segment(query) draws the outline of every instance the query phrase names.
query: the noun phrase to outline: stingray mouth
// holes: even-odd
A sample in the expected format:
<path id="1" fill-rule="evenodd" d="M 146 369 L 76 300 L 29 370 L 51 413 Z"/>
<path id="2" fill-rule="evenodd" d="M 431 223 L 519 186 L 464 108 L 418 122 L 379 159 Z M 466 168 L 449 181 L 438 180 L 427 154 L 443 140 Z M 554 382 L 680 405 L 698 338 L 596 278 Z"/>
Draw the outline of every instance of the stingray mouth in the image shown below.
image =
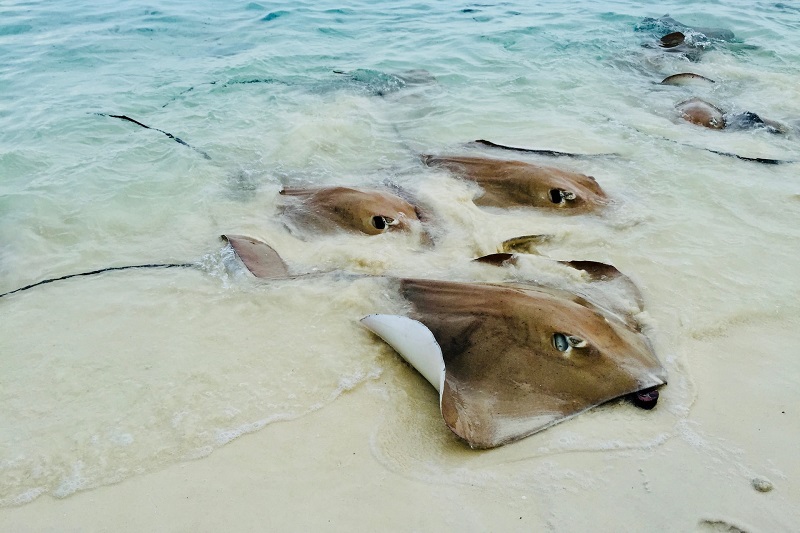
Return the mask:
<path id="1" fill-rule="evenodd" d="M 629 396 L 634 405 L 642 409 L 651 410 L 655 407 L 659 398 L 659 392 L 655 386 L 630 394 Z"/>
<path id="2" fill-rule="evenodd" d="M 554 188 L 549 190 L 549 198 L 552 203 L 558 205 L 562 205 L 568 202 L 572 202 L 577 199 L 577 195 L 573 192 L 558 188 Z"/>
<path id="3" fill-rule="evenodd" d="M 374 215 L 370 220 L 371 225 L 376 229 L 382 231 L 386 231 L 391 227 L 399 225 L 399 220 L 387 216 L 381 215 Z"/>

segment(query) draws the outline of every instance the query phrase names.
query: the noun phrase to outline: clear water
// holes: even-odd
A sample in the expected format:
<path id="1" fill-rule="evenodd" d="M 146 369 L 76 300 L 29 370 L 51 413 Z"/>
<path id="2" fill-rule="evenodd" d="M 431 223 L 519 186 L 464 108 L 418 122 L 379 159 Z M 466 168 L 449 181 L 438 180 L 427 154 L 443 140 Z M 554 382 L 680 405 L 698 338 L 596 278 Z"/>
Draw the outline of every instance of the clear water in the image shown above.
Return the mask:
<path id="1" fill-rule="evenodd" d="M 789 2 L 669 2 L 653 9 L 636 2 L 352 2 L 346 7 L 326 0 L 283 4 L 190 2 L 4 2 L 0 10 L 0 293 L 53 276 L 136 263 L 197 261 L 198 270 L 129 271 L 61 282 L 0 299 L 0 505 L 22 504 L 46 492 L 59 497 L 205 455 L 239 435 L 325 407 L 343 392 L 367 382 L 386 389 L 388 403 L 399 388 L 421 384 L 399 376 L 397 357 L 358 326 L 358 317 L 400 305 L 382 280 L 323 277 L 310 281 L 260 285 L 231 269 L 218 234 L 247 233 L 271 243 L 296 270 L 344 269 L 361 273 L 495 279 L 504 275 L 468 266 L 467 259 L 494 251 L 498 242 L 521 234 L 553 233 L 543 253 L 557 259 L 589 259 L 613 263 L 636 280 L 645 294 L 653 337 L 672 379 L 660 414 L 630 422 L 625 410 L 608 407 L 510 447 L 517 459 L 567 449 L 601 449 L 658 444 L 685 415 L 694 395 L 688 339 L 707 339 L 752 321 L 768 322 L 772 330 L 797 328 L 800 237 L 800 164 L 760 165 L 708 153 L 702 147 L 749 156 L 800 160 L 797 132 L 779 138 L 763 131 L 714 133 L 679 122 L 673 107 L 681 99 L 701 95 L 730 110 L 749 110 L 794 126 L 800 114 L 800 10 Z M 547 162 L 593 174 L 616 203 L 601 217 L 557 217 L 526 211 L 479 210 L 471 202 L 472 188 L 419 165 L 417 152 L 463 153 L 462 143 L 479 137 L 514 145 L 587 153 L 616 153 L 617 157 Z M 288 233 L 276 214 L 275 196 L 283 184 L 380 184 L 390 181 L 414 191 L 437 215 L 437 248 L 425 252 L 412 238 L 347 236 L 301 240 Z M 376 430 L 376 456 L 390 468 L 458 469 L 463 453 L 434 455 L 421 443 L 446 439 L 433 412 L 400 407 L 394 424 Z M 656 35 L 637 23 L 667 13 L 686 24 L 731 28 L 737 41 L 714 46 L 697 64 L 641 46 Z M 687 69 L 717 80 L 712 87 L 665 87 L 656 84 L 664 77 Z M 567 274 L 532 258 L 514 276 L 542 279 Z M 425 69 L 435 80 L 406 86 L 390 74 Z M 185 140 L 187 145 L 109 115 L 126 115 Z M 421 428 L 426 437 L 403 446 L 399 428 Z M 489 454 L 473 460 L 490 464 L 499 458 Z M 797 384 L 798 364 L 785 372 Z"/>

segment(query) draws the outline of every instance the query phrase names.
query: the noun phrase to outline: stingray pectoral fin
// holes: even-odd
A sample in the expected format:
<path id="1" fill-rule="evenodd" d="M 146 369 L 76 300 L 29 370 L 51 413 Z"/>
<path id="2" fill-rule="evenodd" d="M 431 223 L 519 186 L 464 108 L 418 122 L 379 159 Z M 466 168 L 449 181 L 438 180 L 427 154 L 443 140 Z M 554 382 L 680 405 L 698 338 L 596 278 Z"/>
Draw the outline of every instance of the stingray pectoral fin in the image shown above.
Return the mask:
<path id="1" fill-rule="evenodd" d="M 517 256 L 513 253 L 502 252 L 485 255 L 472 260 L 476 262 L 497 266 L 504 266 L 516 264 L 517 260 Z"/>
<path id="2" fill-rule="evenodd" d="M 716 81 L 701 75 L 689 72 L 684 72 L 669 76 L 663 79 L 661 83 L 663 85 L 683 86 L 693 84 L 712 84 Z"/>
<path id="3" fill-rule="evenodd" d="M 236 254 L 251 273 L 258 278 L 272 279 L 289 277 L 288 268 L 278 253 L 271 247 L 262 241 L 253 238 L 240 235 L 226 235 L 221 236 L 226 239 L 231 245 Z"/>
<path id="4" fill-rule="evenodd" d="M 552 240 L 555 236 L 546 234 L 540 234 L 538 235 L 527 235 L 515 237 L 502 242 L 499 248 L 499 252 L 510 253 L 522 253 L 537 254 L 536 246 L 547 243 Z"/>
<path id="5" fill-rule="evenodd" d="M 445 367 L 441 348 L 430 330 L 422 323 L 404 316 L 395 315 L 373 314 L 361 319 L 361 323 L 368 329 L 380 337 L 393 348 L 409 363 L 433 385 L 441 397 L 445 378 Z"/>

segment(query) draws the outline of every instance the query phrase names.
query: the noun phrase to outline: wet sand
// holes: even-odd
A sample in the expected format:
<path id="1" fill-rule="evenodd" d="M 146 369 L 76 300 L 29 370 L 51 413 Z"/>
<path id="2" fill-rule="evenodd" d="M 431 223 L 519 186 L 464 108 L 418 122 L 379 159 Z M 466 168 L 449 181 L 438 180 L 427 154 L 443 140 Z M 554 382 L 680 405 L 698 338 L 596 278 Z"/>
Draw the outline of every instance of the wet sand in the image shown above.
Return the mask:
<path id="1" fill-rule="evenodd" d="M 692 374 L 698 391 L 687 416 L 668 429 L 664 442 L 641 447 L 556 453 L 525 460 L 514 458 L 514 445 L 490 452 L 462 451 L 463 466 L 441 470 L 441 465 L 387 460 L 391 455 L 404 456 L 404 448 L 425 435 L 417 427 L 401 427 L 395 440 L 386 440 L 377 429 L 398 422 L 396 401 L 413 401 L 402 393 L 387 399 L 383 383 L 425 385 L 409 370 L 398 363 L 378 378 L 347 392 L 327 407 L 297 420 L 272 424 L 257 433 L 245 435 L 203 459 L 177 464 L 159 471 L 61 499 L 44 496 L 25 506 L 0 510 L 0 524 L 5 531 L 176 531 L 351 530 L 355 527 L 394 531 L 429 530 L 502 531 L 619 531 L 642 527 L 663 531 L 793 531 L 800 522 L 800 467 L 796 453 L 800 391 L 796 376 L 784 371 L 793 367 L 795 356 L 784 347 L 800 341 L 799 328 L 787 331 L 786 324 L 757 321 L 743 325 L 727 335 L 689 341 L 686 347 L 693 353 Z M 573 420 L 588 432 L 607 421 L 607 413 L 587 421 Z M 422 414 L 432 420 L 431 431 L 447 432 L 433 407 Z M 771 359 L 735 356 L 766 349 L 773 355 Z M 480 457 L 494 454 L 491 466 L 472 466 Z M 420 393 L 434 403 L 432 389 Z M 627 425 L 646 423 L 636 415 Z M 545 439 L 546 431 L 527 440 Z M 436 470 L 446 481 L 437 482 Z"/>

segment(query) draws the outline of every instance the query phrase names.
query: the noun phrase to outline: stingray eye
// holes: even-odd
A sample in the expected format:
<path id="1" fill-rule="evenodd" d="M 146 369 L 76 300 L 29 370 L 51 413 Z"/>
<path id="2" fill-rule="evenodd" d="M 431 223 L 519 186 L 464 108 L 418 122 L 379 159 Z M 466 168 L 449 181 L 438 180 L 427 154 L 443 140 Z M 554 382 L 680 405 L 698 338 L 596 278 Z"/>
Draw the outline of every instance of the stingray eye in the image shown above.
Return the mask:
<path id="1" fill-rule="evenodd" d="M 574 201 L 577 197 L 574 192 L 554 188 L 549 191 L 550 201 L 555 204 L 560 204 L 566 201 Z"/>
<path id="2" fill-rule="evenodd" d="M 578 348 L 576 349 L 584 348 L 588 345 L 587 341 L 579 337 L 571 335 L 567 335 L 562 333 L 555 333 L 553 336 L 553 344 L 556 349 L 561 352 L 568 352 L 573 348 Z"/>
<path id="3" fill-rule="evenodd" d="M 382 231 L 388 229 L 388 227 L 398 225 L 399 221 L 388 216 L 376 215 L 371 218 L 371 224 L 377 229 Z"/>
<path id="4" fill-rule="evenodd" d="M 382 216 L 377 215 L 372 217 L 371 222 L 372 226 L 377 229 L 380 230 L 385 230 L 387 226 L 386 221 Z"/>
<path id="5" fill-rule="evenodd" d="M 568 337 L 562 333 L 555 333 L 553 336 L 553 344 L 556 349 L 561 352 L 565 352 L 569 350 L 571 346 Z"/>

